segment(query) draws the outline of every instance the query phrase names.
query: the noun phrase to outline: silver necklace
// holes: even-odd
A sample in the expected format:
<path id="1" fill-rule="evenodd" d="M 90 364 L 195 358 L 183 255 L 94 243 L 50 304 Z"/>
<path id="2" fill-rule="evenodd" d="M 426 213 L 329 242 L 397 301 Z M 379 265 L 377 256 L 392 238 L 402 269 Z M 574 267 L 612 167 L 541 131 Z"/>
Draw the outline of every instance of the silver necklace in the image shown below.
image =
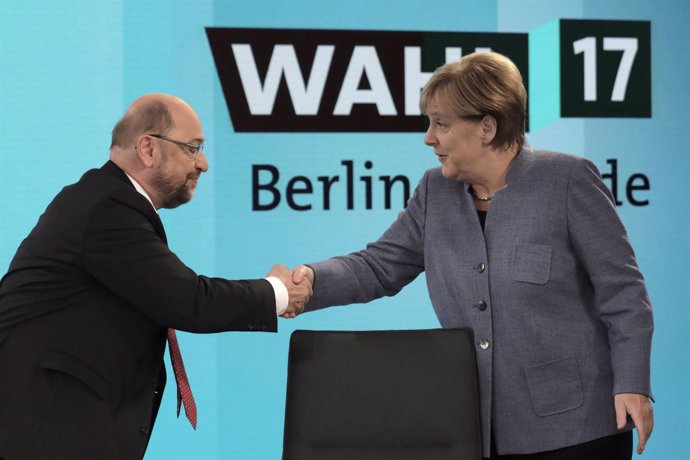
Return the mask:
<path id="1" fill-rule="evenodd" d="M 495 194 L 493 194 L 484 197 L 477 195 L 473 187 L 471 187 L 471 193 L 474 198 L 475 199 L 479 201 L 486 202 L 490 201 L 494 198 Z"/>
<path id="2" fill-rule="evenodd" d="M 483 197 L 473 194 L 474 198 L 479 201 L 486 202 L 493 200 L 494 194 L 484 197 Z"/>

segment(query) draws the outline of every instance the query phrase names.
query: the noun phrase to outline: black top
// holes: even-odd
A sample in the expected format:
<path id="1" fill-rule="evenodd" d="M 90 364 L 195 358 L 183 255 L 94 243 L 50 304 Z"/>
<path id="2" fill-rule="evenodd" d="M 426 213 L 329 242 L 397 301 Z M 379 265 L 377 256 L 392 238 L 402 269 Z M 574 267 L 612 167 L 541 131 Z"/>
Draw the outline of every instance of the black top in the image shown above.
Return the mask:
<path id="1" fill-rule="evenodd" d="M 484 229 L 487 213 L 488 211 L 477 210 L 478 215 L 482 229 L 483 231 Z"/>

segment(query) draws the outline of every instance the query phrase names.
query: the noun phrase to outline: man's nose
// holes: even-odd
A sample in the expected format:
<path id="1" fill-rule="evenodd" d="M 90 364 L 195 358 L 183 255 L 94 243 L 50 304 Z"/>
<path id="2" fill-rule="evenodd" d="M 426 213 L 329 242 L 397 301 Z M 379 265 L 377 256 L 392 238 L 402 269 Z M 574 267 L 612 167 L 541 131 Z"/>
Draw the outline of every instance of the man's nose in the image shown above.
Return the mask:
<path id="1" fill-rule="evenodd" d="M 195 167 L 203 172 L 207 172 L 209 168 L 208 162 L 204 152 L 199 152 L 199 154 L 196 159 L 195 162 Z"/>

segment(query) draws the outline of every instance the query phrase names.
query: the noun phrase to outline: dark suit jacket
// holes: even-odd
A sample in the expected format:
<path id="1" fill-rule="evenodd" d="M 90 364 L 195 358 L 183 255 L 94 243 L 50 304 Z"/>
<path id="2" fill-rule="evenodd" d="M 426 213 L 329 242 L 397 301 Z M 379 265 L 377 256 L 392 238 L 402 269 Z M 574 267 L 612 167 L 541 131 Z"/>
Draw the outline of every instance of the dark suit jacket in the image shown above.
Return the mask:
<path id="1" fill-rule="evenodd" d="M 617 433 L 613 394 L 640 393 L 651 396 L 650 361 L 653 315 L 645 284 L 612 197 L 592 162 L 569 155 L 525 149 L 519 154 L 508 174 L 508 187 L 494 195 L 483 231 L 467 183 L 444 178 L 439 167 L 426 172 L 406 209 L 380 239 L 361 251 L 315 264 L 314 294 L 307 305 L 307 310 L 365 301 L 396 293 L 424 270 L 432 305 L 443 328 L 471 327 L 474 331 L 480 388 L 484 456 L 488 456 L 492 431 L 500 454 L 522 454 L 545 451 L 585 442 Z"/>
<path id="2" fill-rule="evenodd" d="M 88 171 L 77 183 L 64 188 L 48 207 L 33 230 L 21 244 L 0 286 L 0 459 L 138 459 L 144 455 L 165 382 L 163 358 L 168 327 L 191 332 L 214 332 L 234 330 L 277 330 L 274 290 L 266 280 L 233 281 L 196 275 L 169 250 L 160 219 L 146 198 L 136 191 L 124 173 L 110 161 L 100 169 Z"/>

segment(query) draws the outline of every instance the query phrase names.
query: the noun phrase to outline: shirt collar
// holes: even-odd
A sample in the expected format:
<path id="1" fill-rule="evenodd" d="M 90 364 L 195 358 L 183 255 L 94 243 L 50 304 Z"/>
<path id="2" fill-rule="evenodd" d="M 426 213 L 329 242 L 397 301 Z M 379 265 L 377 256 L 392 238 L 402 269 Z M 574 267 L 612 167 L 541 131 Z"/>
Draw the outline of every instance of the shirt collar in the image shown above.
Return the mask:
<path id="1" fill-rule="evenodd" d="M 157 210 L 150 197 L 140 184 L 131 176 L 127 173 L 125 172 L 126 175 L 129 179 L 133 185 L 136 190 L 142 195 L 144 196 L 154 209 L 154 210 L 157 214 Z"/>

